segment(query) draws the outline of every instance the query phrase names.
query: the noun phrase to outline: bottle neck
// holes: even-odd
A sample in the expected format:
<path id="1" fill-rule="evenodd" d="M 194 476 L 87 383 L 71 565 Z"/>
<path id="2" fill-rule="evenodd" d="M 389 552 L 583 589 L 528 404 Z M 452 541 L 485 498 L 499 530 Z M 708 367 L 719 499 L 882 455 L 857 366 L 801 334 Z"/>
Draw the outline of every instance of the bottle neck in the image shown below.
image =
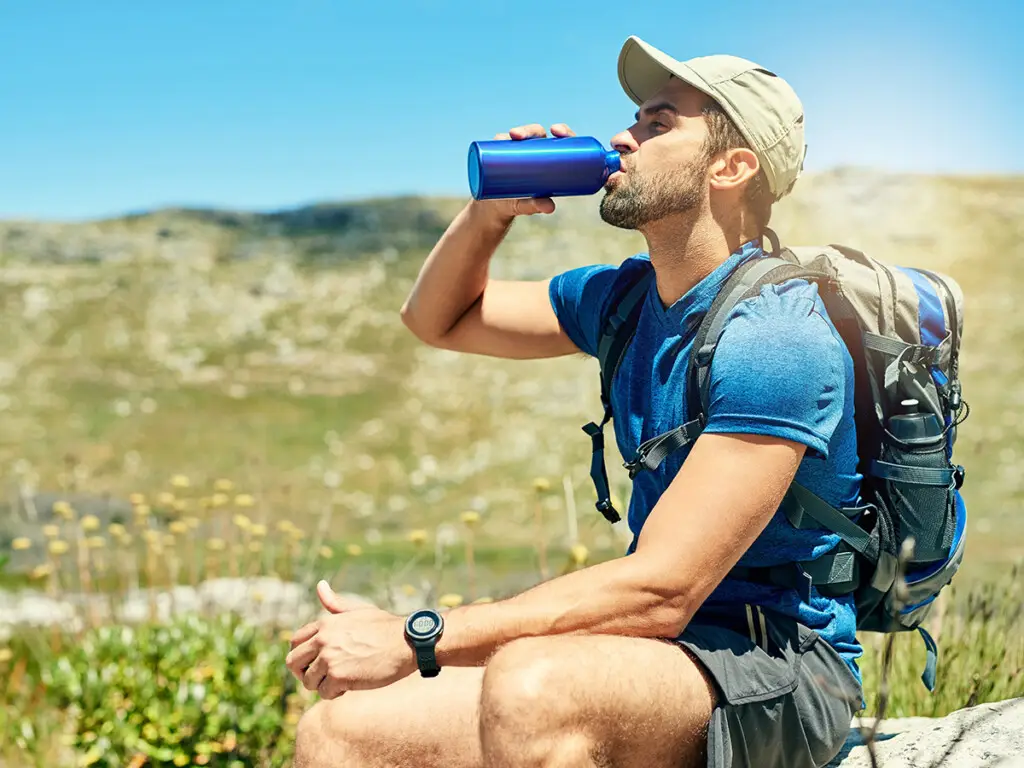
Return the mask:
<path id="1" fill-rule="evenodd" d="M 605 164 L 609 174 L 619 171 L 621 167 L 621 156 L 619 152 L 614 150 L 612 150 L 605 153 Z"/>

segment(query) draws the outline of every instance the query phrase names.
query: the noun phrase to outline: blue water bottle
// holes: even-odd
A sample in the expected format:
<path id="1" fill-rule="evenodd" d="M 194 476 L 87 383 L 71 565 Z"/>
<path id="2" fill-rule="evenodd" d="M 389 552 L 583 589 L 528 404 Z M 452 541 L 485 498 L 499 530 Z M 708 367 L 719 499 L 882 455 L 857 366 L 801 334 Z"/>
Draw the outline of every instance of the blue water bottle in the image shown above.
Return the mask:
<path id="1" fill-rule="evenodd" d="M 516 140 L 475 141 L 470 145 L 468 157 L 469 184 L 473 198 L 479 200 L 510 198 L 556 197 L 594 194 L 602 188 L 610 175 L 621 168 L 619 152 L 606 150 L 598 139 L 591 137 L 553 137 Z"/>

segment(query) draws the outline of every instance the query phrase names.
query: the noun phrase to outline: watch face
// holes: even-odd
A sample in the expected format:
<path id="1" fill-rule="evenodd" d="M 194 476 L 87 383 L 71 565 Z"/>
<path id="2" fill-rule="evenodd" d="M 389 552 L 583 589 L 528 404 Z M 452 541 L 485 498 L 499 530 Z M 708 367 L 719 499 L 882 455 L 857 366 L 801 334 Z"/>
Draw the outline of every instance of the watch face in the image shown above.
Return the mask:
<path id="1" fill-rule="evenodd" d="M 416 639 L 428 639 L 434 635 L 441 626 L 441 622 L 438 615 L 432 611 L 424 610 L 412 614 L 407 621 L 406 626 L 408 632 L 410 636 Z"/>

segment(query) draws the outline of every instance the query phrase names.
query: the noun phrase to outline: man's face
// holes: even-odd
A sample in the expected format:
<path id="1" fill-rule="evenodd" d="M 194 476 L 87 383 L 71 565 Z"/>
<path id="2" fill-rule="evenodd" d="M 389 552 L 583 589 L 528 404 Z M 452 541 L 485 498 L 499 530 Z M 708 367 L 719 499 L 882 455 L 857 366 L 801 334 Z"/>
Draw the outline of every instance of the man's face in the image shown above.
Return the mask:
<path id="1" fill-rule="evenodd" d="M 621 153 L 621 172 L 611 175 L 600 208 L 602 219 L 611 225 L 626 229 L 638 229 L 665 216 L 691 210 L 700 205 L 708 193 L 707 172 L 709 161 L 703 150 L 708 128 L 701 112 L 707 101 L 706 95 L 677 79 L 672 79 L 638 110 L 634 125 L 612 138 L 612 146 Z"/>

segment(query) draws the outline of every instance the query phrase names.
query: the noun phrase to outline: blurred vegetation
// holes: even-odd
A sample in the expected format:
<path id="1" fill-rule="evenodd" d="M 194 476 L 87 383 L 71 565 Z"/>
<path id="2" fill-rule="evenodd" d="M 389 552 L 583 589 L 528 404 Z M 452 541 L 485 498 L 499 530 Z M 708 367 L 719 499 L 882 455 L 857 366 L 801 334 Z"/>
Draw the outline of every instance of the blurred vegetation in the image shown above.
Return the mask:
<path id="1" fill-rule="evenodd" d="M 75 765 L 76 755 L 94 757 L 97 765 L 287 766 L 295 719 L 310 698 L 288 686 L 282 663 L 295 609 L 282 602 L 241 613 L 222 610 L 175 614 L 148 589 L 200 588 L 234 578 L 258 581 L 261 589 L 292 583 L 311 599 L 317 578 L 393 607 L 500 598 L 560 571 L 622 554 L 629 532 L 608 525 L 593 507 L 588 440 L 579 427 L 599 414 L 597 367 L 593 360 L 503 361 L 424 348 L 402 326 L 397 312 L 428 249 L 464 201 L 407 198 L 261 214 L 170 210 L 82 223 L 0 222 L 0 324 L 17 332 L 0 334 L 0 719 L 0 765 Z M 967 467 L 968 540 L 965 567 L 928 626 L 940 642 L 939 688 L 930 696 L 919 680 L 924 661 L 917 635 L 897 637 L 888 715 L 941 714 L 969 704 L 1024 694 L 1024 637 L 1019 573 L 1010 569 L 1024 557 L 1024 385 L 1024 317 L 1013 310 L 1024 283 L 1024 180 L 915 177 L 845 171 L 810 176 L 778 207 L 771 225 L 788 243 L 841 242 L 889 261 L 944 271 L 960 281 L 967 298 L 961 370 L 971 415 L 958 434 L 957 460 Z M 519 220 L 492 266 L 495 277 L 539 280 L 576 265 L 617 262 L 644 248 L 638 236 L 601 225 L 594 200 L 565 199 L 554 216 Z M 3 620 L 25 594 L 74 606 L 76 618 L 12 630 Z M 870 702 L 877 688 L 880 642 L 865 635 L 864 671 Z M 608 470 L 621 505 L 630 491 L 611 445 Z"/>

